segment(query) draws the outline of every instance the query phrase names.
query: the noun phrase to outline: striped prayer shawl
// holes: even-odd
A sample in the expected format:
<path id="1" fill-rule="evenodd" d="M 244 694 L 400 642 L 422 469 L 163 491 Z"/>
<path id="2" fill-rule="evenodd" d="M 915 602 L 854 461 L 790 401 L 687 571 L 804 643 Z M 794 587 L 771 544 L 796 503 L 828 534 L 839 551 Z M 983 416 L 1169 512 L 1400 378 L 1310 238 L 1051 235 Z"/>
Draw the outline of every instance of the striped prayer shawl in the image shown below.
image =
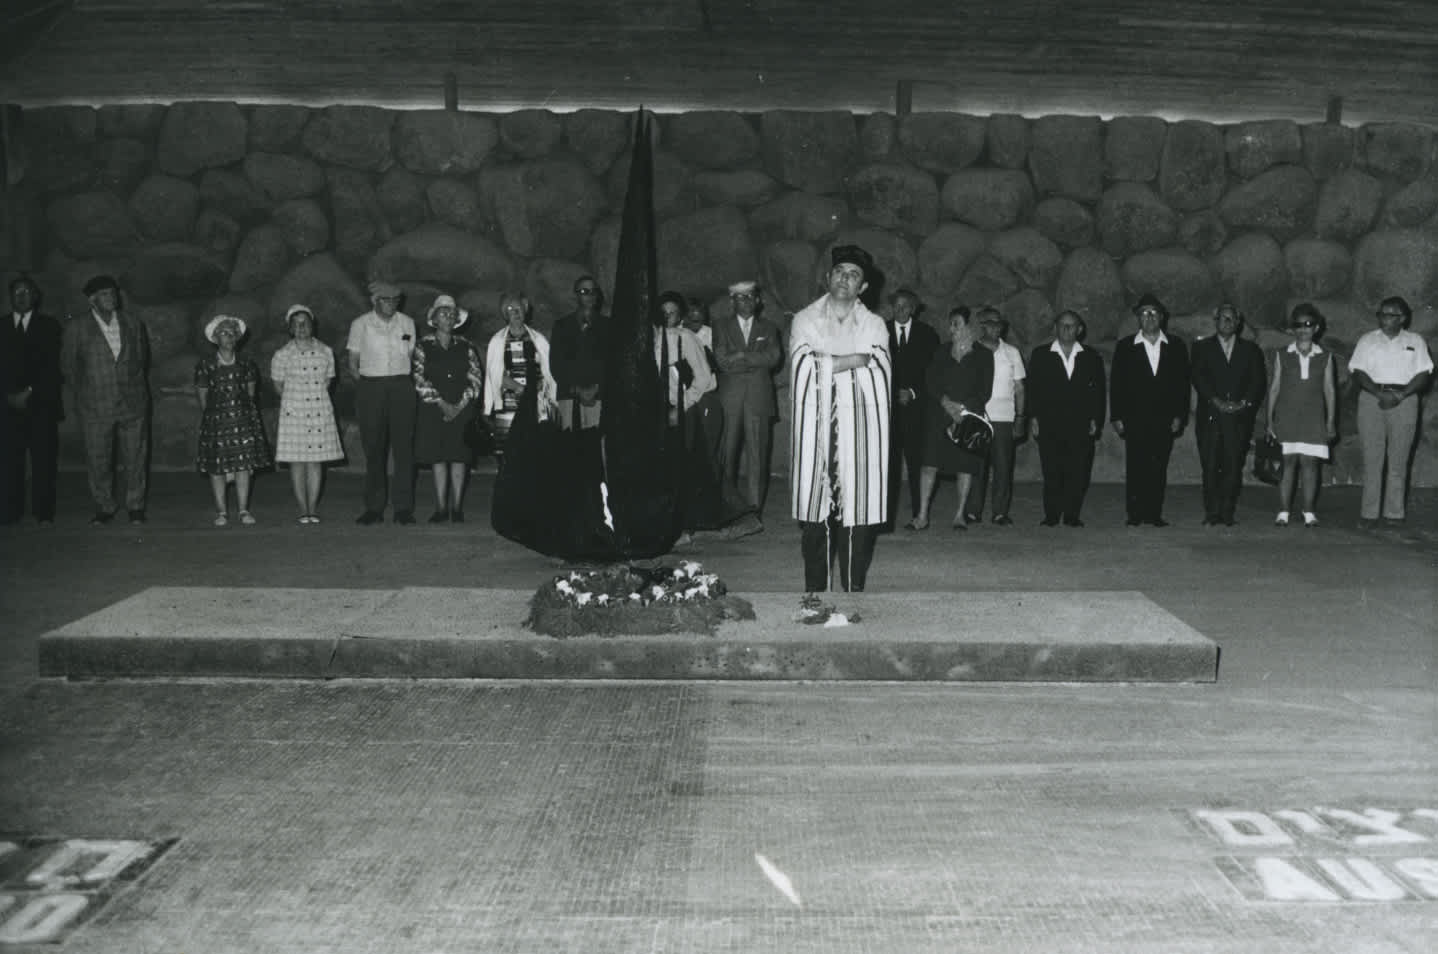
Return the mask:
<path id="1" fill-rule="evenodd" d="M 823 522 L 832 515 L 848 527 L 883 523 L 887 518 L 889 467 L 891 371 L 887 329 L 880 318 L 858 303 L 852 318 L 841 327 L 824 315 L 825 297 L 795 315 L 791 336 L 791 397 L 792 403 L 791 480 L 792 516 L 803 522 Z M 869 367 L 834 373 L 832 356 L 865 352 L 871 356 Z M 838 495 L 831 485 L 831 463 L 837 464 Z M 833 513 L 835 495 L 841 512 Z"/>

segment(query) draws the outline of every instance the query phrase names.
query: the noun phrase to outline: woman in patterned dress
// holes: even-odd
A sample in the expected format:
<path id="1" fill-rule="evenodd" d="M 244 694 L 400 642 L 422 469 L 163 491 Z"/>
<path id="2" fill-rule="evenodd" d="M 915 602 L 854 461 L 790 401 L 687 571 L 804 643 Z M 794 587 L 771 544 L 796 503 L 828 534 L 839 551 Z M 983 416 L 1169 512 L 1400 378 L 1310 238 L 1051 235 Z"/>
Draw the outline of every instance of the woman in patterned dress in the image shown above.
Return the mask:
<path id="1" fill-rule="evenodd" d="M 194 379 L 201 412 L 197 460 L 198 470 L 209 475 L 217 515 L 213 522 L 218 528 L 228 525 L 227 487 L 230 482 L 236 485 L 239 522 L 248 526 L 256 522 L 248 509 L 253 471 L 270 465 L 270 461 L 257 401 L 260 376 L 254 361 L 237 356 L 236 347 L 247 331 L 245 323 L 235 316 L 218 315 L 206 325 L 205 337 L 216 346 L 216 355 L 201 360 L 196 366 Z"/>
<path id="2" fill-rule="evenodd" d="M 1274 352 L 1267 405 L 1267 432 L 1282 444 L 1284 467 L 1278 486 L 1279 508 L 1275 523 L 1279 527 L 1289 525 L 1291 501 L 1300 472 L 1302 479 L 1302 517 L 1305 528 L 1319 525 L 1315 510 L 1320 461 L 1329 459 L 1329 444 L 1337 438 L 1337 409 L 1335 372 L 1331 354 L 1314 341 L 1323 332 L 1324 318 L 1313 304 L 1305 302 L 1295 306 L 1291 314 L 1290 328 L 1295 337 L 1295 342 Z"/>
<path id="3" fill-rule="evenodd" d="M 324 463 L 343 459 L 343 450 L 329 391 L 330 384 L 335 376 L 335 362 L 332 350 L 316 337 L 316 323 L 312 312 L 305 305 L 295 304 L 287 310 L 285 322 L 293 339 L 274 354 L 271 365 L 271 379 L 281 398 L 276 443 L 276 459 L 289 465 L 293 492 L 300 511 L 298 523 L 318 525 L 317 504 L 322 485 Z"/>
<path id="4" fill-rule="evenodd" d="M 502 464 L 505 444 L 516 415 L 526 398 L 535 400 L 540 421 L 547 419 L 546 409 L 554 401 L 555 387 L 549 371 L 549 343 L 546 337 L 527 326 L 531 311 L 529 299 L 518 293 L 505 293 L 500 300 L 500 310 L 507 326 L 491 337 L 486 350 L 484 400 L 483 413 L 490 418 L 495 444 L 495 454 Z"/>
<path id="5" fill-rule="evenodd" d="M 415 424 L 414 455 L 417 462 L 431 464 L 437 505 L 429 523 L 464 522 L 463 497 L 472 455 L 465 436 L 467 425 L 477 413 L 482 384 L 481 362 L 476 346 L 453 333 L 466 322 L 469 313 L 459 308 L 452 296 L 439 295 L 429 309 L 427 320 L 433 332 L 423 336 L 412 354 L 413 376 L 420 401 Z"/>

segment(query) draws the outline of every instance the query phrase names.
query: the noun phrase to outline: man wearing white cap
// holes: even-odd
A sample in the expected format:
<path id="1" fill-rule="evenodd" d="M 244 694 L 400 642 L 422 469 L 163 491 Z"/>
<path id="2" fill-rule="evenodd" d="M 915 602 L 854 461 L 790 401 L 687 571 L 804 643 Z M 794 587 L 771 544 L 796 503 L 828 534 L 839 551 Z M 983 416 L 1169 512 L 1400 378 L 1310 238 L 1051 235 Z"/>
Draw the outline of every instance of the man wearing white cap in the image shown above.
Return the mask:
<path id="1" fill-rule="evenodd" d="M 762 304 L 757 283 L 743 280 L 728 287 L 734 314 L 720 317 L 713 325 L 713 349 L 719 369 L 718 390 L 723 416 L 722 456 L 725 480 L 735 483 L 761 519 L 768 481 L 773 419 L 776 412 L 773 372 L 783 359 L 778 325 L 761 314 Z M 738 483 L 737 472 L 742 468 L 745 482 Z"/>
<path id="2" fill-rule="evenodd" d="M 413 440 L 417 396 L 411 376 L 412 353 L 417 343 L 413 319 L 398 310 L 402 289 L 387 281 L 370 282 L 369 291 L 373 309 L 352 321 L 347 344 L 348 366 L 356 382 L 355 411 L 366 459 L 365 509 L 356 522 L 364 526 L 382 523 L 387 496 L 392 501 L 394 522 L 403 525 L 413 524 L 414 473 Z M 387 462 L 392 452 L 394 461 L 394 486 L 388 487 Z"/>

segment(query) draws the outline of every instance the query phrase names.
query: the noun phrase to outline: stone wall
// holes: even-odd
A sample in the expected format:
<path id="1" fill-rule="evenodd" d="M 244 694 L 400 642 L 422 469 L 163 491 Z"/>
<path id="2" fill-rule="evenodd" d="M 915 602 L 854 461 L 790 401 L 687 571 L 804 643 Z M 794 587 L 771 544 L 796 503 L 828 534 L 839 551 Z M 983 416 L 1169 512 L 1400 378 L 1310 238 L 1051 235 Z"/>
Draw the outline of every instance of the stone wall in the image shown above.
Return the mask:
<path id="1" fill-rule="evenodd" d="M 1210 311 L 1221 298 L 1238 302 L 1265 349 L 1288 341 L 1280 329 L 1289 307 L 1314 300 L 1329 318 L 1327 344 L 1345 356 L 1386 294 L 1403 294 L 1416 308 L 1413 328 L 1431 341 L 1438 335 L 1438 171 L 1433 128 L 1393 123 L 1352 127 L 1276 120 L 1227 126 L 1149 117 L 908 115 L 697 112 L 660 117 L 655 166 L 661 286 L 711 299 L 716 316 L 728 308 L 725 285 L 752 276 L 765 285 L 770 315 L 786 317 L 816 296 L 831 246 L 853 242 L 869 248 L 886 273 L 884 288 L 915 287 L 938 328 L 951 304 L 997 304 L 1011 321 L 1010 340 L 1024 351 L 1045 340 L 1057 309 L 1075 308 L 1088 318 L 1089 344 L 1108 354 L 1117 335 L 1135 330 L 1127 307 L 1144 291 L 1154 290 L 1175 311 L 1170 330 L 1188 339 L 1210 332 Z M 500 326 L 496 303 L 502 290 L 522 289 L 535 304 L 535 325 L 544 332 L 571 307 L 570 283 L 587 270 L 611 286 L 628 162 L 629 115 L 610 111 L 483 113 L 191 103 L 25 110 L 26 168 L 9 202 L 28 238 L 8 237 L 7 271 L 28 251 L 54 312 L 85 314 L 80 287 L 96 271 L 114 272 L 153 336 L 156 468 L 189 468 L 197 419 L 190 382 L 207 319 L 219 312 L 239 314 L 253 329 L 245 348 L 263 367 L 285 339 L 282 315 L 294 301 L 313 307 L 324 339 L 341 351 L 349 320 L 366 308 L 363 281 L 382 276 L 405 287 L 407 312 L 421 317 L 435 294 L 452 293 L 474 314 L 467 333 L 481 342 Z M 1428 400 L 1414 476 L 1421 485 L 1438 485 L 1438 401 Z M 1359 479 L 1352 394 L 1347 394 L 1338 459 L 1327 475 L 1339 483 Z M 1107 434 L 1101 444 L 1095 479 L 1122 480 L 1122 444 Z M 362 462 L 350 415 L 353 388 L 342 379 L 336 394 L 353 466 Z M 1196 480 L 1196 455 L 1187 436 L 1174 458 L 1173 480 Z M 67 466 L 81 464 L 78 430 L 70 421 L 63 439 Z M 1021 447 L 1020 478 L 1037 478 L 1037 454 Z M 786 469 L 787 425 L 779 422 L 775 468 Z"/>

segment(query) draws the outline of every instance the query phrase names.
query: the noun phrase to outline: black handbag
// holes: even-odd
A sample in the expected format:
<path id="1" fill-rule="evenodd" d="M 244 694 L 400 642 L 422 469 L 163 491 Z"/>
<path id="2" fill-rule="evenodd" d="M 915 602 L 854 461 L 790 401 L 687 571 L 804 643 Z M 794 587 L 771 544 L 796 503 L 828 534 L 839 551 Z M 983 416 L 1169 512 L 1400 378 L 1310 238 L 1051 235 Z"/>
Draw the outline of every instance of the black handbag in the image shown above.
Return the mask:
<path id="1" fill-rule="evenodd" d="M 1284 464 L 1281 443 L 1271 435 L 1266 434 L 1255 442 L 1253 460 L 1253 475 L 1257 480 L 1270 484 L 1278 484 L 1283 476 Z"/>
<path id="2" fill-rule="evenodd" d="M 471 451 L 477 456 L 488 456 L 494 454 L 495 444 L 493 432 L 489 421 L 486 416 L 480 413 L 474 413 L 466 423 L 464 431 L 464 441 Z"/>
<path id="3" fill-rule="evenodd" d="M 977 456 L 986 456 L 993 439 L 993 427 L 987 417 L 966 410 L 961 412 L 960 419 L 956 422 L 951 422 L 944 432 L 949 440 L 962 449 Z"/>

